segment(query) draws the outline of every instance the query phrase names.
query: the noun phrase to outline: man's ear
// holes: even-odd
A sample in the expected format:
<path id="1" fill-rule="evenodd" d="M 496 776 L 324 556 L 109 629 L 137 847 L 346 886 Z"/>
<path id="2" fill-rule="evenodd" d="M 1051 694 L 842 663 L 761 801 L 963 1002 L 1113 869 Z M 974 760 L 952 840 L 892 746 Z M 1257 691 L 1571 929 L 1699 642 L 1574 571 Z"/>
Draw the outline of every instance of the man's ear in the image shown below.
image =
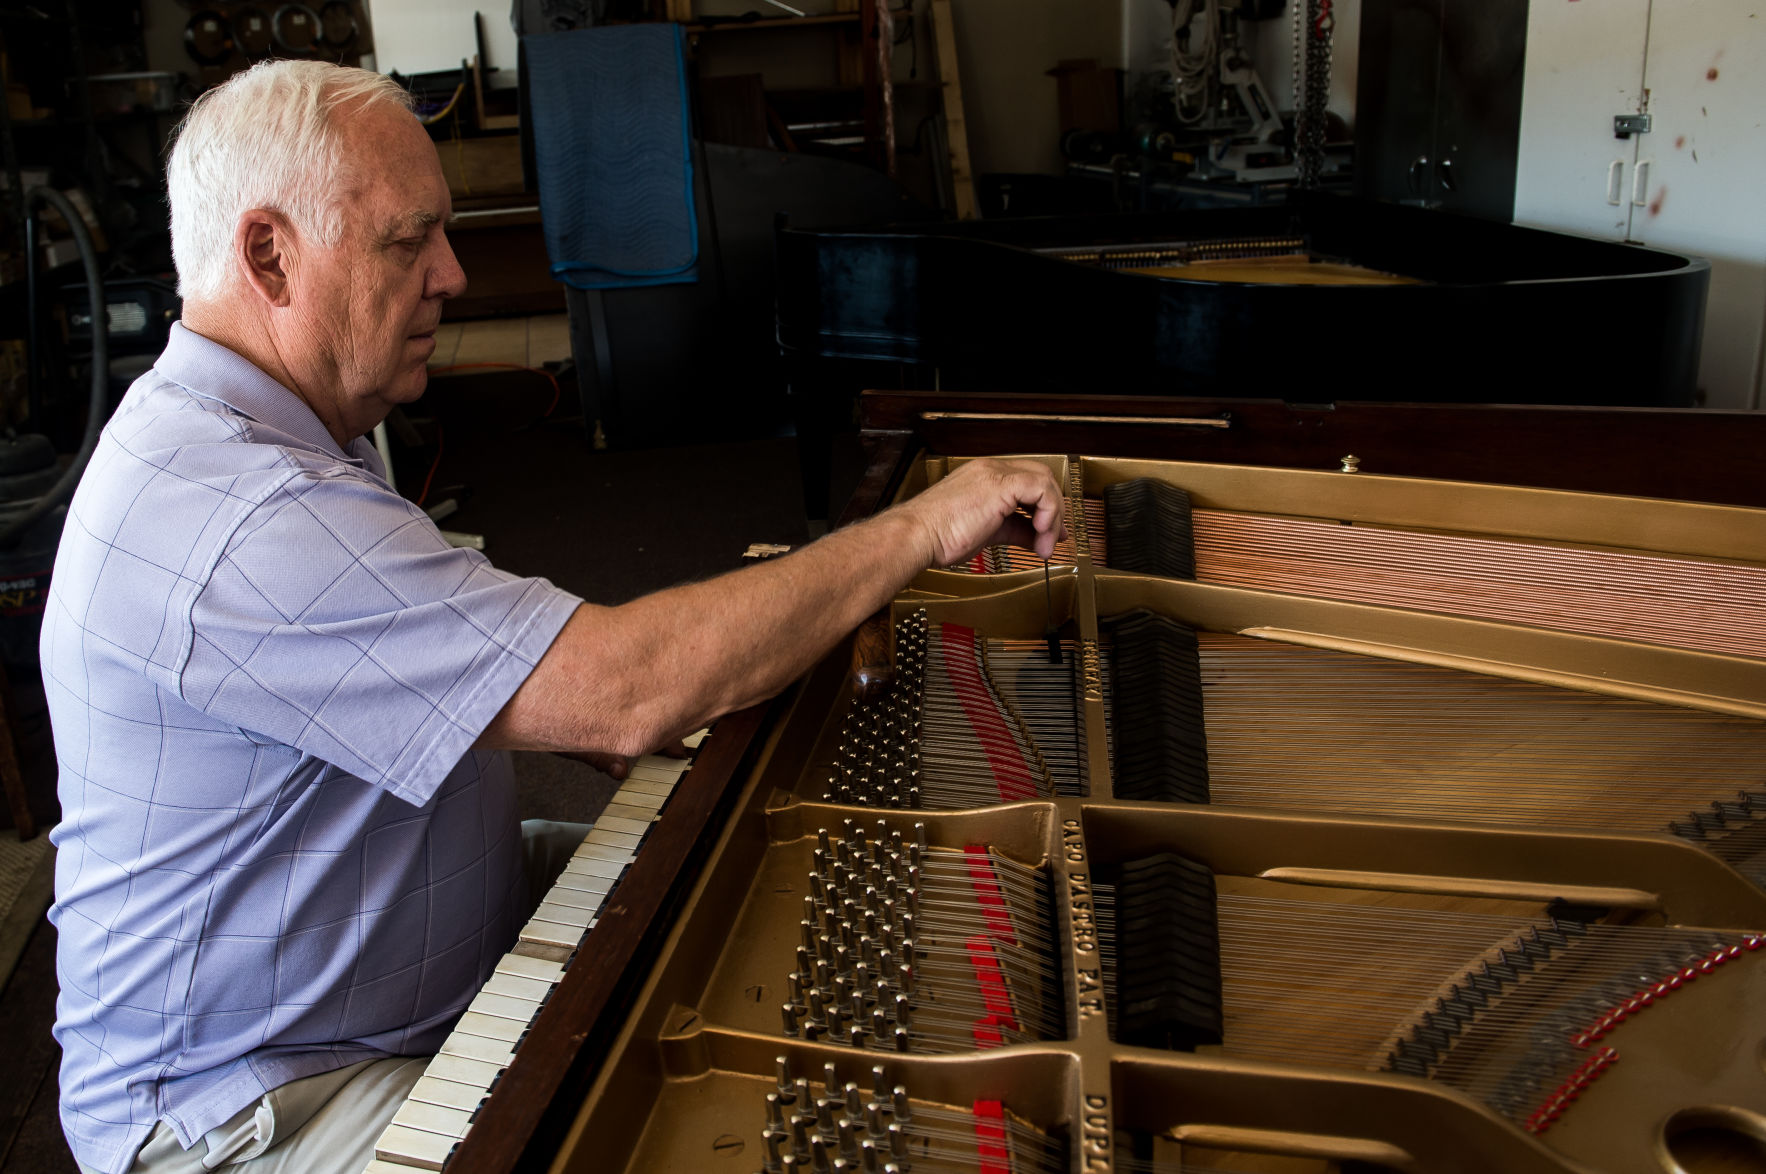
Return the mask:
<path id="1" fill-rule="evenodd" d="M 287 218 L 272 210 L 254 209 L 246 212 L 239 219 L 234 242 L 236 259 L 249 287 L 271 305 L 284 309 L 289 303 L 295 235 Z"/>

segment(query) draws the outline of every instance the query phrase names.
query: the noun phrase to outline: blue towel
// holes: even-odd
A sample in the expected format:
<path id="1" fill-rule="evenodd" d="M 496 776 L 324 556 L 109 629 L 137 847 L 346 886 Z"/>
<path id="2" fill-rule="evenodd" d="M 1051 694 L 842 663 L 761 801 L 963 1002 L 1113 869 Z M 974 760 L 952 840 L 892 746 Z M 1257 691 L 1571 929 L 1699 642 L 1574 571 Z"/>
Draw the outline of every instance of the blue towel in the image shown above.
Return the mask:
<path id="1" fill-rule="evenodd" d="M 685 72 L 680 26 L 660 23 L 599 27 L 523 38 L 543 226 L 553 276 L 581 290 L 696 282 L 698 243 Z"/>

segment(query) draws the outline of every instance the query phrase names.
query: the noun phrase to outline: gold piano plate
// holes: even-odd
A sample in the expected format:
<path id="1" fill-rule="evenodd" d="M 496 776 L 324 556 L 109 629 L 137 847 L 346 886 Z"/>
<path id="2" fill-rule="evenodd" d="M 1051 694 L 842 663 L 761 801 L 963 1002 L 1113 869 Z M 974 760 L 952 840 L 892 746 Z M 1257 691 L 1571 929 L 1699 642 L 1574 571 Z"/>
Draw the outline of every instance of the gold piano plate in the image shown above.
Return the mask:
<path id="1" fill-rule="evenodd" d="M 1750 509 L 1351 473 L 1043 455 L 1069 492 L 1074 532 L 1051 567 L 999 551 L 964 569 L 926 572 L 893 602 L 898 691 L 859 703 L 843 646 L 801 680 L 727 794 L 728 809 L 599 1063 L 550 1167 L 557 1171 L 979 1171 L 983 1174 L 1474 1172 L 1658 1174 L 1761 1167 L 1744 1156 L 1766 1130 L 1766 659 L 1725 616 L 1766 573 L 1766 514 Z M 1208 544 L 1264 521 L 1307 554 L 1336 530 L 1408 550 L 1498 553 L 1504 564 L 1661 576 L 1661 597 L 1709 607 L 1729 645 L 1701 644 L 1689 627 L 1552 623 L 1501 602 L 1495 615 L 1413 594 L 1414 573 L 1393 599 L 1232 578 Z M 1186 490 L 1198 545 L 1196 582 L 1120 565 L 1104 502 L 1147 480 Z M 934 456 L 910 464 L 897 496 L 920 492 L 963 458 Z M 1182 654 L 1149 668 L 1136 652 L 1164 641 Z"/>

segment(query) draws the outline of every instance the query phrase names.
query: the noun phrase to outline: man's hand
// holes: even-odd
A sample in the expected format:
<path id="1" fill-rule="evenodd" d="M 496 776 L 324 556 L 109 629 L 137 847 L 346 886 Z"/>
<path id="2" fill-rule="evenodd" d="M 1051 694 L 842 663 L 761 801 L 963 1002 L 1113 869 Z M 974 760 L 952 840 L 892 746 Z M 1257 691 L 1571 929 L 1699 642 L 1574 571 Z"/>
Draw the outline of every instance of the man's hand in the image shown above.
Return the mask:
<path id="1" fill-rule="evenodd" d="M 928 532 L 929 565 L 948 566 L 964 561 L 986 546 L 1007 543 L 1034 550 L 1040 557 L 1049 558 L 1057 541 L 1067 535 L 1064 523 L 1064 497 L 1053 473 L 1039 461 L 985 459 L 968 461 L 921 493 L 897 508 L 914 516 Z M 1031 515 L 1028 519 L 1018 511 L 1021 507 Z"/>

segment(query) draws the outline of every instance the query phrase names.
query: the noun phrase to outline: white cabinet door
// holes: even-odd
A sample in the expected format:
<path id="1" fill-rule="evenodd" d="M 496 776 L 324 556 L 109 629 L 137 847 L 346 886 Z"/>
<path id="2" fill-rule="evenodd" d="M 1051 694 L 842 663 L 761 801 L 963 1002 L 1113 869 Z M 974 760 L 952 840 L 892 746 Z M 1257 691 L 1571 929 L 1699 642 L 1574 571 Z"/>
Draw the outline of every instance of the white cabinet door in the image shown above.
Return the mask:
<path id="1" fill-rule="evenodd" d="M 1613 116 L 1639 112 L 1644 101 L 1645 47 L 1650 25 L 1650 0 L 1533 0 L 1529 12 L 1514 212 L 1515 223 L 1623 241 L 1631 224 L 1632 169 L 1640 139 L 1614 139 Z"/>
<path id="2" fill-rule="evenodd" d="M 1633 241 L 1707 257 L 1712 267 L 1699 381 L 1712 407 L 1760 407 L 1761 344 L 1766 317 L 1766 5 L 1745 0 L 1653 0 L 1645 76 L 1653 131 L 1641 139 L 1637 167 L 1645 173 L 1629 234 Z M 1553 7 L 1587 8 L 1588 0 Z"/>

